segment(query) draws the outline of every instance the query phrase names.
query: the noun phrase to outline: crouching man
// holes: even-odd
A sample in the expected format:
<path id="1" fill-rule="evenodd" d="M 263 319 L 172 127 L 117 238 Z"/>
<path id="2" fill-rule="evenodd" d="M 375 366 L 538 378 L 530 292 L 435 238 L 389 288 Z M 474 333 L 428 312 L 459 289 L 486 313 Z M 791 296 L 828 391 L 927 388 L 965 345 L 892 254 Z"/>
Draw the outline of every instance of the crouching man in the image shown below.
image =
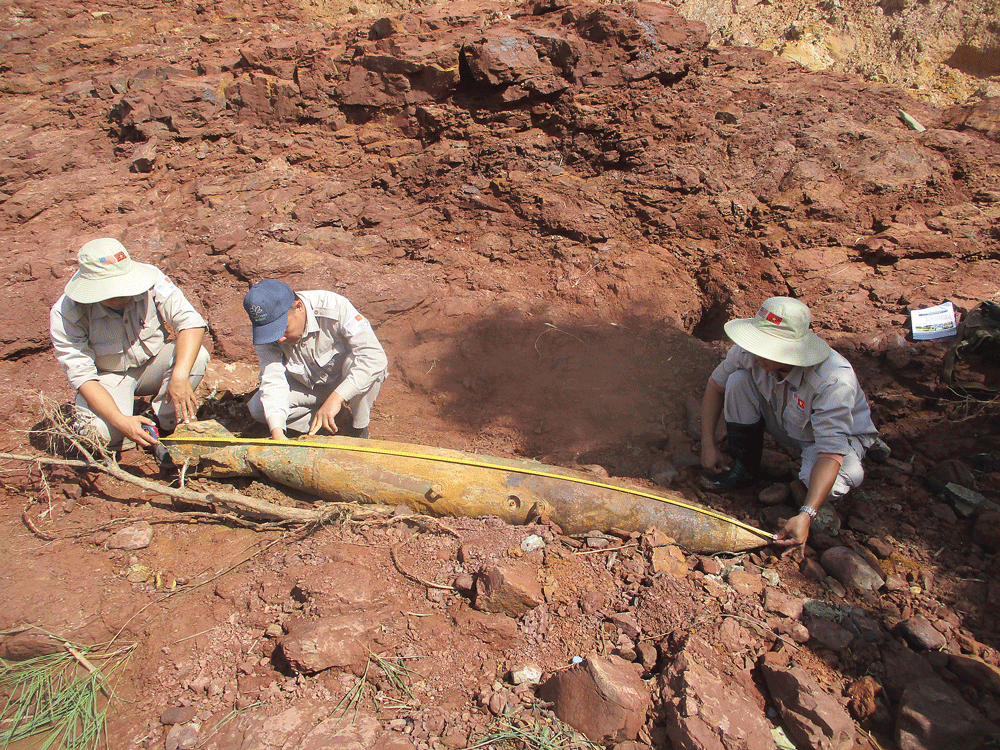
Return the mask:
<path id="1" fill-rule="evenodd" d="M 708 472 L 701 481 L 709 490 L 724 491 L 749 486 L 759 480 L 764 430 L 802 460 L 799 477 L 808 490 L 800 510 L 776 536 L 776 544 L 790 547 L 785 556 L 797 549 L 803 552 L 812 520 L 828 497 L 836 500 L 861 483 L 864 475 L 861 458 L 878 437 L 866 399 L 850 363 L 810 330 L 811 311 L 802 302 L 785 296 L 766 299 L 755 317 L 728 321 L 724 332 L 735 344 L 708 380 L 702 404 L 702 466 Z M 727 425 L 728 457 L 720 451 L 714 435 L 721 413 Z"/>
<path id="2" fill-rule="evenodd" d="M 152 447 L 158 440 L 143 427 L 158 425 L 165 433 L 173 430 L 178 421 L 188 422 L 195 419 L 198 406 L 194 393 L 205 372 L 210 355 L 202 345 L 206 323 L 173 282 L 156 267 L 133 261 L 125 247 L 115 239 L 105 238 L 89 241 L 78 251 L 78 269 L 50 311 L 50 333 L 56 357 L 76 392 L 75 404 L 78 416 L 92 425 L 113 450 L 120 447 L 126 438 L 143 447 Z M 147 416 L 133 414 L 135 396 L 150 396 L 156 423 Z M 167 324 L 176 335 L 168 342 Z"/>
<path id="3" fill-rule="evenodd" d="M 253 338 L 260 365 L 260 388 L 248 404 L 253 419 L 266 424 L 273 439 L 285 439 L 287 430 L 314 435 L 322 429 L 332 434 L 339 432 L 334 419 L 346 403 L 351 412 L 352 427 L 346 436 L 367 438 L 371 409 L 387 374 L 387 357 L 370 324 L 345 297 L 328 291 L 303 291 L 296 293 L 286 284 L 274 279 L 266 279 L 252 286 L 244 298 L 244 307 L 253 326 Z"/>

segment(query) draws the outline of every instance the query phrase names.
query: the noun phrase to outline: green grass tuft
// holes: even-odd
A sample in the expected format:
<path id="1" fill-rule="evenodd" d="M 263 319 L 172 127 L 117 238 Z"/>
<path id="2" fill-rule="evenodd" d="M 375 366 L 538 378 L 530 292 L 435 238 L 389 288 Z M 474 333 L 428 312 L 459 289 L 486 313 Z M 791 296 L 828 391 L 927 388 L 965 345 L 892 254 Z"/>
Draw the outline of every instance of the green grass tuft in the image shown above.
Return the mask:
<path id="1" fill-rule="evenodd" d="M 135 645 L 103 654 L 92 648 L 63 641 L 66 650 L 18 662 L 0 661 L 0 691 L 7 696 L 0 717 L 0 746 L 4 747 L 16 741 L 34 737 L 43 737 L 38 750 L 88 750 L 98 748 L 105 730 L 107 713 L 113 692 L 108 680 L 123 670 Z"/>

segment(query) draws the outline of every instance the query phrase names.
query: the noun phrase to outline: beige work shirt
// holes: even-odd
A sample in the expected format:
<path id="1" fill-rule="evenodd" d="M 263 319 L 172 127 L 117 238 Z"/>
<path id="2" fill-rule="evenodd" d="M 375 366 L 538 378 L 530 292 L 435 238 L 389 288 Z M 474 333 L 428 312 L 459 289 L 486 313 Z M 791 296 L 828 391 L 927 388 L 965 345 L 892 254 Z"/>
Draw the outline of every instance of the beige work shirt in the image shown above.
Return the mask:
<path id="1" fill-rule="evenodd" d="M 850 450 L 849 437 L 856 437 L 866 449 L 874 443 L 878 433 L 872 421 L 869 406 L 852 366 L 842 355 L 832 350 L 828 357 L 818 364 L 810 367 L 795 367 L 783 378 L 760 367 L 754 355 L 735 344 L 710 377 L 724 388 L 729 375 L 739 369 L 748 370 L 764 401 L 768 402 L 780 424 L 790 437 L 801 443 L 815 443 L 818 452 L 844 456 Z"/>
<path id="2" fill-rule="evenodd" d="M 336 383 L 334 390 L 347 402 L 370 389 L 375 382 L 385 379 L 388 362 L 387 357 L 370 324 L 345 297 L 329 291 L 298 291 L 297 296 L 305 304 L 306 320 L 303 335 L 297 343 L 278 342 L 256 346 L 260 367 L 260 386 L 261 402 L 269 430 L 286 429 L 289 389 L 288 378 L 293 378 L 308 389 L 316 389 Z"/>
<path id="3" fill-rule="evenodd" d="M 131 368 L 143 366 L 159 352 L 167 338 L 166 323 L 176 331 L 207 326 L 206 322 L 169 278 L 161 272 L 157 282 L 149 291 L 131 298 L 120 315 L 100 303 L 80 304 L 63 294 L 50 310 L 50 334 L 56 357 L 74 389 L 78 390 L 86 382 L 98 379 L 98 373 L 123 372 Z"/>

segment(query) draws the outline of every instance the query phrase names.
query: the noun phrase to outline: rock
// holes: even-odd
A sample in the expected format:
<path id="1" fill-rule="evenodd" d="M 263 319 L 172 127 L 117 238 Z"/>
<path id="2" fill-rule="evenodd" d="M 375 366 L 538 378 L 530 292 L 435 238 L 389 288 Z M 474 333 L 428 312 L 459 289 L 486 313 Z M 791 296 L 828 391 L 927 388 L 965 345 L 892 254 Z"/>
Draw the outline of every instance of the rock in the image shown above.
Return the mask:
<path id="1" fill-rule="evenodd" d="M 148 173 L 152 171 L 156 158 L 156 147 L 154 142 L 148 142 L 139 146 L 135 151 L 131 159 L 131 167 L 133 171 L 140 173 Z"/>
<path id="2" fill-rule="evenodd" d="M 526 537 L 522 541 L 520 547 L 523 552 L 528 553 L 545 548 L 545 543 L 541 536 L 533 534 Z"/>
<path id="3" fill-rule="evenodd" d="M 168 732 L 165 741 L 165 750 L 193 750 L 197 745 L 199 737 L 199 731 L 197 727 L 189 724 L 175 724 Z"/>
<path id="4" fill-rule="evenodd" d="M 726 577 L 726 581 L 737 593 L 747 596 L 758 596 L 764 591 L 764 582 L 760 575 L 736 568 L 732 568 Z"/>
<path id="5" fill-rule="evenodd" d="M 992 553 L 1000 551 L 1000 512 L 993 510 L 984 510 L 976 518 L 972 533 L 973 541 Z"/>
<path id="6" fill-rule="evenodd" d="M 849 701 L 848 705 L 851 713 L 859 722 L 873 717 L 879 709 L 877 698 L 883 690 L 881 686 L 872 676 L 865 676 L 851 683 L 847 690 Z"/>
<path id="7" fill-rule="evenodd" d="M 873 569 L 854 551 L 845 547 L 834 547 L 824 551 L 820 559 L 820 563 L 827 572 L 850 589 L 857 591 L 876 591 L 882 587 L 883 579 L 880 574 Z"/>
<path id="8" fill-rule="evenodd" d="M 581 663 L 555 675 L 538 688 L 538 696 L 552 704 L 556 716 L 595 742 L 604 744 L 635 740 L 644 723 L 651 700 L 649 689 L 632 665 L 616 656 L 604 657 L 591 656 L 584 659 Z"/>
<path id="9" fill-rule="evenodd" d="M 918 650 L 936 650 L 941 648 L 947 643 L 945 638 L 924 616 L 914 616 L 897 624 L 894 629 L 895 633 L 900 635 L 913 647 Z"/>
<path id="10" fill-rule="evenodd" d="M 956 483 L 950 482 L 944 486 L 944 496 L 952 505 L 959 516 L 966 518 L 972 515 L 978 510 L 984 508 L 991 509 L 992 504 L 981 494 Z"/>
<path id="11" fill-rule="evenodd" d="M 509 562 L 493 566 L 478 575 L 476 579 L 475 607 L 485 612 L 502 613 L 517 620 L 528 611 L 544 603 L 543 593 L 533 568 L 525 564 L 517 562 Z"/>
<path id="12" fill-rule="evenodd" d="M 654 463 L 649 472 L 650 479 L 657 484 L 663 487 L 670 487 L 679 475 L 679 472 L 672 462 L 664 458 Z"/>
<path id="13" fill-rule="evenodd" d="M 938 677 L 932 677 L 914 682 L 905 688 L 901 697 L 896 720 L 896 739 L 900 750 L 956 750 L 960 748 L 976 748 L 988 737 L 1000 737 L 1000 728 L 988 721 L 980 714 L 954 689 Z"/>
<path id="14" fill-rule="evenodd" d="M 613 614 L 609 620 L 629 638 L 635 640 L 640 636 L 641 630 L 636 616 L 631 612 L 626 611 Z"/>
<path id="15" fill-rule="evenodd" d="M 179 706 L 165 709 L 160 716 L 160 722 L 164 725 L 169 725 L 184 724 L 193 720 L 197 714 L 197 706 Z"/>
<path id="16" fill-rule="evenodd" d="M 847 592 L 845 587 L 836 579 L 831 576 L 828 576 L 824 579 L 823 584 L 832 595 L 838 598 L 841 598 L 845 597 Z"/>
<path id="17" fill-rule="evenodd" d="M 887 542 L 874 536 L 866 541 L 867 546 L 878 559 L 888 559 L 891 555 L 893 551 L 893 547 Z"/>
<path id="18" fill-rule="evenodd" d="M 992 693 L 996 696 L 1000 696 L 1000 668 L 974 656 L 949 654 L 948 668 L 964 683 L 983 691 Z"/>
<path id="19" fill-rule="evenodd" d="M 541 668 L 537 664 L 529 663 L 517 667 L 511 670 L 511 680 L 514 685 L 536 685 L 540 682 L 543 673 Z"/>
<path id="20" fill-rule="evenodd" d="M 800 572 L 807 578 L 816 582 L 821 582 L 828 576 L 823 567 L 815 560 L 807 557 L 800 564 Z"/>
<path id="21" fill-rule="evenodd" d="M 22 661 L 60 652 L 64 650 L 63 644 L 51 636 L 32 629 L 4 637 L 0 641 L 0 658 L 9 661 Z"/>
<path id="22" fill-rule="evenodd" d="M 147 521 L 141 521 L 121 529 L 109 538 L 106 545 L 109 549 L 135 550 L 147 548 L 152 541 L 153 533 L 152 527 Z"/>
<path id="23" fill-rule="evenodd" d="M 801 599 L 791 596 L 773 588 L 769 588 L 765 591 L 764 598 L 764 606 L 767 611 L 781 614 L 792 619 L 797 620 L 802 616 L 803 608 L 803 603 Z"/>
<path id="24" fill-rule="evenodd" d="M 761 504 L 768 506 L 784 503 L 791 496 L 791 491 L 788 484 L 782 483 L 777 483 L 766 488 L 759 493 L 758 499 Z"/>
<path id="25" fill-rule="evenodd" d="M 293 669 L 299 672 L 311 674 L 335 667 L 363 667 L 366 659 L 365 647 L 361 638 L 373 624 L 368 615 L 352 614 L 326 618 L 313 622 L 300 621 L 292 624 L 287 635 L 281 638 L 279 642 L 284 656 Z"/>
<path id="26" fill-rule="evenodd" d="M 750 680 L 728 677 L 737 671 L 725 656 L 718 653 L 703 639 L 693 635 L 660 678 L 665 730 L 672 747 L 682 750 L 774 750 L 769 723 L 760 707 L 758 694 Z"/>
<path id="27" fill-rule="evenodd" d="M 958 105 L 948 108 L 944 113 L 943 126 L 957 129 L 969 128 L 980 132 L 995 141 L 1000 141 L 1000 97 L 993 96 L 965 105 Z"/>
<path id="28" fill-rule="evenodd" d="M 916 681 L 936 676 L 935 671 L 926 659 L 909 648 L 895 641 L 891 641 L 881 647 L 881 655 L 884 668 L 884 675 L 883 685 L 889 697 L 893 703 L 897 701 L 906 687 Z"/>
<path id="29" fill-rule="evenodd" d="M 651 554 L 651 566 L 654 573 L 662 573 L 677 578 L 684 578 L 689 571 L 686 554 L 676 545 L 654 547 Z"/>
<path id="30" fill-rule="evenodd" d="M 768 653 L 761 662 L 761 669 L 772 698 L 782 717 L 787 733 L 797 746 L 833 750 L 849 750 L 854 746 L 856 731 L 854 723 L 839 701 L 824 691 L 816 681 L 800 667 L 789 669 L 777 665 L 773 653 Z"/>
<path id="31" fill-rule="evenodd" d="M 705 556 L 698 556 L 698 569 L 707 575 L 720 575 L 723 569 L 722 563 L 716 558 Z"/>
<path id="32" fill-rule="evenodd" d="M 658 652 L 657 647 L 647 641 L 643 641 L 638 644 L 636 648 L 639 662 L 647 672 L 651 672 L 656 666 L 658 662 Z"/>
<path id="33" fill-rule="evenodd" d="M 806 623 L 811 639 L 820 645 L 834 652 L 840 652 L 847 648 L 854 639 L 853 634 L 845 628 L 834 622 L 820 618 L 810 618 Z"/>

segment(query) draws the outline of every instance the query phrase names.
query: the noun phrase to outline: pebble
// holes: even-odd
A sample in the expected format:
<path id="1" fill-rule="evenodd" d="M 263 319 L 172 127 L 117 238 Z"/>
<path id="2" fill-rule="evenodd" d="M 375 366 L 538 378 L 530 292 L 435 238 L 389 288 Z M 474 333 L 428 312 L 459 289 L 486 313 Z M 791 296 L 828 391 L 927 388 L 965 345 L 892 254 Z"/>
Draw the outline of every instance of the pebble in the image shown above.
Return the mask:
<path id="1" fill-rule="evenodd" d="M 867 540 L 866 545 L 879 559 L 887 559 L 892 555 L 893 547 L 888 542 L 876 537 L 874 537 Z"/>
<path id="2" fill-rule="evenodd" d="M 925 617 L 917 615 L 899 623 L 895 629 L 898 634 L 903 636 L 910 645 L 917 650 L 936 650 L 942 648 L 946 643 L 945 637 Z"/>
<path id="3" fill-rule="evenodd" d="M 520 547 L 523 552 L 528 553 L 545 548 L 545 542 L 539 535 L 533 534 L 526 537 L 521 543 Z"/>

